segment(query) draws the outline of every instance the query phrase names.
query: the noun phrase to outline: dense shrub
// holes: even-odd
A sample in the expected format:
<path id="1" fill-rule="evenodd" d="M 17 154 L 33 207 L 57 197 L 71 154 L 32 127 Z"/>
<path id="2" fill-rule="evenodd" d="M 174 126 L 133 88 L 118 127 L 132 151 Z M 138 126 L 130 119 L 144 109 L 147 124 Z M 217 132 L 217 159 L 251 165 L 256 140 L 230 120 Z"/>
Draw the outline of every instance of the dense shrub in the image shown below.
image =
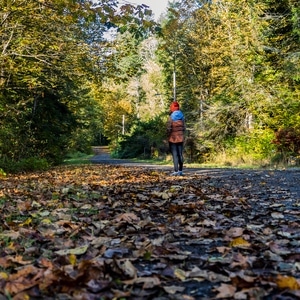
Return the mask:
<path id="1" fill-rule="evenodd" d="M 47 170 L 50 166 L 47 160 L 43 158 L 33 157 L 30 158 L 22 159 L 18 161 L 6 160 L 0 160 L 0 171 L 1 169 L 6 173 L 13 173 L 26 172 L 43 170 Z"/>
<path id="2" fill-rule="evenodd" d="M 272 160 L 273 164 L 296 165 L 300 165 L 300 127 L 286 127 L 278 130 L 275 134 L 275 138 L 272 142 L 275 146 L 277 151 L 275 155 Z"/>
<path id="3" fill-rule="evenodd" d="M 166 127 L 165 123 L 161 118 L 157 117 L 156 119 L 151 120 L 147 122 L 140 122 L 134 126 L 132 132 L 128 136 L 123 136 L 121 140 L 116 147 L 117 151 L 114 152 L 114 155 L 120 158 L 135 158 L 142 157 L 144 158 L 159 157 L 164 148 L 166 136 Z"/>
<path id="4" fill-rule="evenodd" d="M 276 145 L 277 151 L 281 153 L 289 153 L 295 155 L 300 154 L 300 128 L 293 128 L 290 127 L 286 128 L 282 128 L 278 130 L 275 134 L 275 138 L 272 142 Z"/>
<path id="5" fill-rule="evenodd" d="M 239 166 L 243 165 L 256 166 L 264 166 L 269 164 L 272 157 L 275 151 L 275 147 L 272 141 L 274 139 L 274 135 L 273 131 L 266 129 L 257 128 L 238 136 L 234 138 L 228 138 L 223 142 L 221 147 L 214 147 L 214 144 L 210 148 L 210 152 L 208 158 L 208 162 L 212 163 L 231 166 Z"/>

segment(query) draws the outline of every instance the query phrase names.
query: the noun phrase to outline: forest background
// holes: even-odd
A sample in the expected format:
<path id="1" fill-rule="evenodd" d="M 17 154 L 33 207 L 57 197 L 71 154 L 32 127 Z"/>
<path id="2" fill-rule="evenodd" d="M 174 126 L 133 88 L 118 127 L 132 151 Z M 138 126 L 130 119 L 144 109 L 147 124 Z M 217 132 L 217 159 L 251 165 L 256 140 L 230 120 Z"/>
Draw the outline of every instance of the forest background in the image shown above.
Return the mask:
<path id="1" fill-rule="evenodd" d="M 110 145 L 113 156 L 123 158 L 148 158 L 165 160 L 169 151 L 164 130 L 170 104 L 175 98 L 180 104 L 186 118 L 187 126 L 185 153 L 186 161 L 204 163 L 212 162 L 229 166 L 246 165 L 267 166 L 271 164 L 299 164 L 300 144 L 300 103 L 299 99 L 300 65 L 299 57 L 300 15 L 299 2 L 295 0 L 249 0 L 207 1 L 191 0 L 175 1 L 169 4 L 167 13 L 155 22 L 148 7 L 144 5 L 133 6 L 128 2 L 109 1 L 31 0 L 1 0 L 0 21 L 0 169 L 1 173 L 41 169 L 61 163 L 71 153 L 91 153 L 91 147 L 97 145 Z"/>

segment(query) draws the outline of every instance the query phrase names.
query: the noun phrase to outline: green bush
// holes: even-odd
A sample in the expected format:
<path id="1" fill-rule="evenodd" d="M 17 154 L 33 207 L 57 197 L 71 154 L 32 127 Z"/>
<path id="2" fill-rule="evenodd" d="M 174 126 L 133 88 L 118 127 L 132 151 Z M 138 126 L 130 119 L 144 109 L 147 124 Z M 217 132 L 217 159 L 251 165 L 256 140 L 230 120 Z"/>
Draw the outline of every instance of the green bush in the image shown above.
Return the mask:
<path id="1" fill-rule="evenodd" d="M 255 160 L 267 159 L 270 158 L 275 148 L 272 142 L 274 135 L 273 131 L 269 130 L 256 129 L 251 131 L 249 135 L 242 136 L 234 138 L 233 148 L 233 152 L 236 154 L 245 155 L 249 155 Z"/>
<path id="2" fill-rule="evenodd" d="M 132 131 L 129 135 L 122 137 L 122 139 L 115 148 L 114 152 L 114 156 L 121 158 L 150 158 L 155 155 L 158 156 L 157 150 L 159 152 L 161 147 L 164 143 L 163 141 L 166 137 L 166 127 L 165 122 L 160 118 L 158 117 L 154 119 L 147 122 L 140 122 L 134 126 Z"/>
<path id="3" fill-rule="evenodd" d="M 47 160 L 43 158 L 33 157 L 30 158 L 22 159 L 18 161 L 6 160 L 1 160 L 0 163 L 0 171 L 2 168 L 3 172 L 10 173 L 29 172 L 34 171 L 47 170 L 50 166 Z"/>
<path id="4" fill-rule="evenodd" d="M 275 151 L 275 147 L 272 141 L 274 138 L 274 132 L 268 129 L 262 129 L 258 128 L 250 131 L 246 134 L 235 137 L 229 138 L 223 143 L 223 147 L 218 149 L 212 149 L 214 150 L 210 156 L 209 162 L 223 165 L 232 166 L 262 166 L 269 165 L 273 156 Z"/>

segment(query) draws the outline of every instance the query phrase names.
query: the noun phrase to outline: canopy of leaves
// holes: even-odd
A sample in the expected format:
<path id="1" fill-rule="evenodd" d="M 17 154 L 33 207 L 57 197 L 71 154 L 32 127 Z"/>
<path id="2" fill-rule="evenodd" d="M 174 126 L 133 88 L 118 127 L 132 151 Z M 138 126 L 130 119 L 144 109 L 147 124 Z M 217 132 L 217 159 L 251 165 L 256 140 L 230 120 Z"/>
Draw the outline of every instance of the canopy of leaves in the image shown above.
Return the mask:
<path id="1" fill-rule="evenodd" d="M 214 148 L 218 151 L 225 145 L 226 141 L 243 136 L 249 136 L 249 132 L 255 128 L 277 131 L 280 127 L 293 127 L 298 123 L 299 107 L 299 57 L 299 8 L 295 1 L 200 1 L 187 0 L 176 2 L 171 5 L 166 19 L 163 24 L 163 34 L 160 47 L 160 57 L 164 68 L 165 82 L 171 92 L 172 72 L 176 70 L 176 96 L 186 114 L 190 127 L 195 138 L 200 141 L 201 137 L 205 136 L 208 143 L 214 144 Z"/>
<path id="2" fill-rule="evenodd" d="M 135 7 L 131 5 L 119 5 L 118 1 L 62 1 L 58 0 L 50 1 L 25 1 L 19 0 L 11 1 L 1 0 L 0 23 L 1 48 L 0 61 L 0 142 L 1 160 L 17 160 L 35 155 L 45 157 L 53 162 L 61 160 L 67 149 L 82 144 L 80 129 L 89 135 L 88 141 L 91 142 L 96 131 L 100 129 L 102 125 L 92 120 L 98 118 L 99 106 L 91 97 L 91 90 L 95 83 L 102 84 L 105 73 L 98 62 L 105 59 L 110 59 L 105 54 L 107 42 L 105 34 L 109 28 L 120 28 L 125 26 L 127 31 L 145 34 L 154 23 L 150 20 L 151 13 L 145 5 Z M 134 67 L 130 64 L 122 73 L 130 73 Z"/>

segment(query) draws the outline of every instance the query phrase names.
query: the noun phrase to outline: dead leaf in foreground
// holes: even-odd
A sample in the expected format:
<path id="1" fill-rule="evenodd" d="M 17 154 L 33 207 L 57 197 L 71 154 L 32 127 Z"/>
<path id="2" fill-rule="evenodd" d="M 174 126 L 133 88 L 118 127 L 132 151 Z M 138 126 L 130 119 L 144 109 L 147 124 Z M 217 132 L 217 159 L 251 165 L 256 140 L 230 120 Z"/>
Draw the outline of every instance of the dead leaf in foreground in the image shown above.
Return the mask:
<path id="1" fill-rule="evenodd" d="M 276 282 L 279 288 L 283 289 L 287 288 L 293 290 L 298 290 L 300 289 L 300 285 L 297 281 L 296 278 L 289 276 L 283 276 L 279 274 L 277 277 Z"/>
<path id="2" fill-rule="evenodd" d="M 299 205 L 293 194 L 288 191 L 288 181 L 284 181 L 283 190 L 280 185 L 283 178 L 292 175 L 286 172 L 274 172 L 265 177 L 265 171 L 219 170 L 209 176 L 195 174 L 173 179 L 161 171 L 154 172 L 145 168 L 125 167 L 116 165 L 59 166 L 46 172 L 23 174 L 12 176 L 0 181 L 0 208 L 2 221 L 0 228 L 0 295 L 9 295 L 14 300 L 35 298 L 86 299 L 161 299 L 166 298 L 190 300 L 205 299 L 275 299 L 279 297 L 300 298 L 299 251 Z M 292 181 L 300 186 L 298 173 L 293 173 Z M 260 184 L 263 176 L 265 185 Z"/>
<path id="3" fill-rule="evenodd" d="M 216 295 L 217 300 L 218 299 L 223 299 L 230 298 L 234 298 L 234 295 L 236 291 L 236 287 L 232 286 L 234 285 L 224 284 L 222 283 L 220 287 L 216 288 L 216 291 L 220 292 Z"/>

